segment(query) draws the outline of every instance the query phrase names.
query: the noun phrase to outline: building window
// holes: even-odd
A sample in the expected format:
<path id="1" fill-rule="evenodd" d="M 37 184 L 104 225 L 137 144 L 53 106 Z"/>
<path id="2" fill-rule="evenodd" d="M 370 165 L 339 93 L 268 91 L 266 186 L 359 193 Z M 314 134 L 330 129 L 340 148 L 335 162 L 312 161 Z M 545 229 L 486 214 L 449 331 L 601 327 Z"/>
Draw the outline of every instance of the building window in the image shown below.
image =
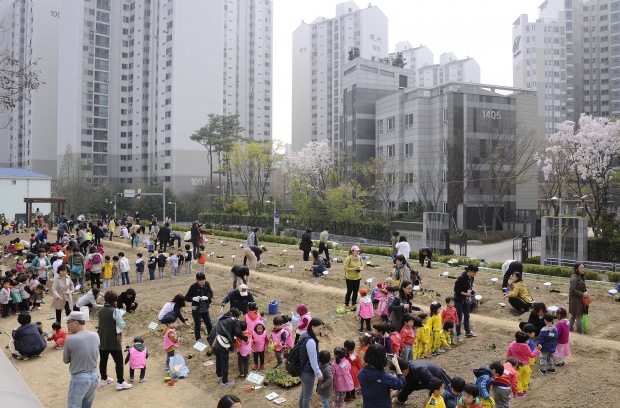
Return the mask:
<path id="1" fill-rule="evenodd" d="M 391 145 L 387 146 L 387 157 L 394 157 L 395 153 L 395 145 Z"/>
<path id="2" fill-rule="evenodd" d="M 393 131 L 395 127 L 395 117 L 389 117 L 387 121 L 388 127 L 388 131 Z"/>
<path id="3" fill-rule="evenodd" d="M 409 184 L 413 184 L 414 182 L 414 173 L 412 172 L 409 172 L 405 173 L 405 183 Z"/>
<path id="4" fill-rule="evenodd" d="M 404 147 L 405 155 L 406 158 L 412 157 L 413 153 L 413 143 L 406 143 Z"/>
<path id="5" fill-rule="evenodd" d="M 405 129 L 408 129 L 413 127 L 413 113 L 408 113 L 410 114 L 406 114 L 404 118 L 405 125 Z"/>

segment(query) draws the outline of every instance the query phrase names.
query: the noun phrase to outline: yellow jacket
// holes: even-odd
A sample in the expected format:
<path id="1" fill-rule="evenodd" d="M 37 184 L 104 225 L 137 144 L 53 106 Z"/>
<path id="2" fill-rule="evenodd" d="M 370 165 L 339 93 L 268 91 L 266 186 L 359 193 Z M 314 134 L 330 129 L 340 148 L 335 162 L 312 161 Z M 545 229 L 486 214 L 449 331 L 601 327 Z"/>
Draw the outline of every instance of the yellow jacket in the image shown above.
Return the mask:
<path id="1" fill-rule="evenodd" d="M 111 262 L 104 262 L 102 265 L 102 279 L 112 279 L 113 273 L 113 263 Z"/>
<path id="2" fill-rule="evenodd" d="M 526 287 L 523 281 L 522 281 L 515 283 L 512 291 L 508 295 L 509 298 L 519 298 L 526 302 L 532 302 L 533 300 Z"/>
<path id="3" fill-rule="evenodd" d="M 361 280 L 361 271 L 355 271 L 349 270 L 357 267 L 358 265 L 363 271 L 364 264 L 361 255 L 358 261 L 355 261 L 352 256 L 349 256 L 345 259 L 344 264 L 345 278 L 351 280 Z"/>

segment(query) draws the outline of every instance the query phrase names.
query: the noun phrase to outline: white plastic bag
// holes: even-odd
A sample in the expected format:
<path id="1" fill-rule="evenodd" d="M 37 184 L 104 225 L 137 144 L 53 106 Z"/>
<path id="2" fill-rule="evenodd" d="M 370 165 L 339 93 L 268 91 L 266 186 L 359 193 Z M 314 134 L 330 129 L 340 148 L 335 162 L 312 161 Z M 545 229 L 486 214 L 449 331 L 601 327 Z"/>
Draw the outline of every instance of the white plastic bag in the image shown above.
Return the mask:
<path id="1" fill-rule="evenodd" d="M 80 307 L 80 312 L 84 313 L 86 317 L 85 321 L 89 321 L 90 309 L 89 310 L 88 306 L 84 306 Z"/>
<path id="2" fill-rule="evenodd" d="M 169 365 L 170 369 L 168 371 L 168 375 L 172 376 L 176 375 L 180 378 L 186 378 L 189 374 L 189 369 L 186 364 L 182 355 L 175 355 L 170 358 Z"/>

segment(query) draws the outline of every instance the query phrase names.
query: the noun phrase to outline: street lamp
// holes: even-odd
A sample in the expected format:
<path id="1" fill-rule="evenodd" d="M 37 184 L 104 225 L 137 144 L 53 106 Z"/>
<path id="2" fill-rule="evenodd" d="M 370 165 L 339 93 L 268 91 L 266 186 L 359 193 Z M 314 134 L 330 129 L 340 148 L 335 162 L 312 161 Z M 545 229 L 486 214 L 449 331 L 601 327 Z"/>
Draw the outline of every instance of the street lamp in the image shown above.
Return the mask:
<path id="1" fill-rule="evenodd" d="M 116 221 L 116 214 L 117 216 L 116 211 L 117 207 L 116 202 L 117 197 L 118 196 L 114 195 L 114 217 Z M 112 200 L 110 198 L 109 203 L 110 204 L 112 204 Z M 108 199 L 106 199 L 106 204 L 108 203 Z"/>
<path id="2" fill-rule="evenodd" d="M 582 202 L 582 218 L 585 218 L 586 206 L 585 200 L 589 197 L 589 195 L 585 195 L 580 197 L 578 195 L 577 198 L 579 198 Z"/>
<path id="3" fill-rule="evenodd" d="M 173 204 L 175 209 L 174 218 L 174 222 L 176 226 L 177 223 L 177 203 L 175 202 L 168 202 L 168 204 Z"/>
<path id="4" fill-rule="evenodd" d="M 273 201 L 274 206 L 274 210 L 273 227 L 273 234 L 276 235 L 276 200 Z M 272 201 L 267 200 L 266 203 L 271 203 Z"/>
<path id="5" fill-rule="evenodd" d="M 559 204 L 559 219 L 558 240 L 558 260 L 560 268 L 562 265 L 562 199 L 563 198 L 554 196 L 550 199 L 553 201 L 557 201 Z"/>

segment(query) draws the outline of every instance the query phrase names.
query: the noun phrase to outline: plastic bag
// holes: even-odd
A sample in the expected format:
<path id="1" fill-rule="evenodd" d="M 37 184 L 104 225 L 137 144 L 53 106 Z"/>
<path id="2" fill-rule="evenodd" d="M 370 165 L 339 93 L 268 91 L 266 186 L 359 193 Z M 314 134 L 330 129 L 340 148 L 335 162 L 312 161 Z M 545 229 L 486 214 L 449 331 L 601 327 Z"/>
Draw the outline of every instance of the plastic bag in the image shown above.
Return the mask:
<path id="1" fill-rule="evenodd" d="M 586 314 L 582 316 L 582 333 L 586 333 L 588 329 L 589 323 L 588 315 Z"/>
<path id="2" fill-rule="evenodd" d="M 169 364 L 170 368 L 168 371 L 168 375 L 173 376 L 177 376 L 180 378 L 186 378 L 189 374 L 189 369 L 186 364 L 183 357 L 180 355 L 175 355 L 170 358 Z"/>
<path id="3" fill-rule="evenodd" d="M 90 311 L 88 307 L 89 306 L 83 306 L 81 307 L 80 308 L 80 312 L 84 313 L 86 318 L 85 321 L 89 321 Z"/>

